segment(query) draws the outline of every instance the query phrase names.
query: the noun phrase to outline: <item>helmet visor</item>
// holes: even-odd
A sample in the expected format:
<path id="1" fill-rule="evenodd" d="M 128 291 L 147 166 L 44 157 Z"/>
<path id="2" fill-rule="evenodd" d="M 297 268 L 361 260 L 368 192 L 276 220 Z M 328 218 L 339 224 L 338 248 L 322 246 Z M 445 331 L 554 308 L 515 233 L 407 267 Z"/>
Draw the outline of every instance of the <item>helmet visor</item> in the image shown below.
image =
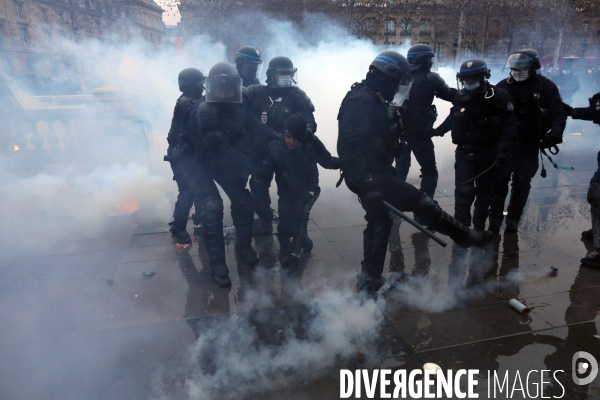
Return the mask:
<path id="1" fill-rule="evenodd" d="M 233 103 L 242 103 L 242 79 L 238 77 L 234 77 L 225 75 L 206 77 L 206 102 Z"/>
<path id="2" fill-rule="evenodd" d="M 410 91 L 413 81 L 412 77 L 409 75 L 403 74 L 398 86 L 397 85 L 396 91 L 392 100 L 390 103 L 393 107 L 398 107 L 402 106 L 405 101 L 409 98 Z"/>
<path id="3" fill-rule="evenodd" d="M 503 71 L 507 68 L 521 70 L 528 70 L 531 65 L 533 64 L 534 60 L 531 56 L 521 53 L 517 53 L 515 54 L 511 54 L 508 58 L 504 66 Z"/>
<path id="4" fill-rule="evenodd" d="M 263 66 L 262 62 L 257 62 L 246 59 L 244 62 L 241 73 L 242 76 L 247 79 L 250 78 L 259 78 L 261 75 Z"/>

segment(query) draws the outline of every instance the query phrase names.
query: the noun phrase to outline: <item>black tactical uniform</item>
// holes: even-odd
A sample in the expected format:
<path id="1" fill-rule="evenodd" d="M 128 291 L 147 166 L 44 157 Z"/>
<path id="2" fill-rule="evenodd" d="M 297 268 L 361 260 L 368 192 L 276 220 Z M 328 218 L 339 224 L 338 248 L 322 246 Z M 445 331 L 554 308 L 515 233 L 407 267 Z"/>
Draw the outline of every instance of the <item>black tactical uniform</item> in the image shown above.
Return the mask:
<path id="1" fill-rule="evenodd" d="M 302 115 L 294 114 L 284 121 L 284 139 L 274 141 L 269 144 L 269 153 L 264 166 L 267 173 L 274 174 L 279 198 L 278 207 L 280 214 L 278 225 L 278 238 L 280 245 L 280 257 L 282 265 L 296 267 L 301 250 L 311 251 L 313 245 L 307 234 L 307 227 L 310 211 L 320 194 L 316 152 L 314 147 L 306 140 L 308 136 L 306 122 Z"/>
<path id="2" fill-rule="evenodd" d="M 186 245 L 191 244 L 191 239 L 186 230 L 187 221 L 192 204 L 196 204 L 196 213 L 194 216 L 194 224 L 198 226 L 202 204 L 201 199 L 194 199 L 187 182 L 183 175 L 178 159 L 173 156 L 174 150 L 178 142 L 179 135 L 188 128 L 188 124 L 190 112 L 194 108 L 203 100 L 202 95 L 205 79 L 202 73 L 198 70 L 194 68 L 189 68 L 181 71 L 178 78 L 180 91 L 184 92 L 179 98 L 176 103 L 170 128 L 167 139 L 168 143 L 167 156 L 165 156 L 165 160 L 170 162 L 173 173 L 173 178 L 176 182 L 178 187 L 178 196 L 173 215 L 174 220 L 169 224 L 172 237 L 180 244 Z"/>
<path id="3" fill-rule="evenodd" d="M 491 238 L 491 234 L 472 231 L 456 221 L 439 207 L 423 190 L 419 190 L 397 178 L 392 164 L 399 148 L 398 116 L 388 102 L 400 107 L 411 87 L 410 68 L 405 58 L 395 51 L 387 51 L 378 55 L 370 66 L 366 79 L 360 83 L 355 83 L 342 102 L 338 116 L 339 134 L 337 147 L 345 182 L 349 189 L 358 195 L 366 214 L 367 226 L 364 232 L 364 256 L 361 273 L 358 277 L 357 289 L 369 293 L 376 292 L 382 284 L 382 274 L 392 222 L 390 215 L 383 202 L 387 201 L 394 207 L 404 211 L 412 211 L 430 227 L 450 236 L 454 240 L 467 247 L 486 244 Z"/>
<path id="4" fill-rule="evenodd" d="M 411 163 L 411 153 L 414 153 L 415 157 L 421 168 L 421 189 L 433 199 L 437 184 L 438 176 L 433 142 L 431 138 L 437 134 L 433 128 L 437 115 L 436 108 L 432 105 L 434 96 L 446 101 L 452 101 L 457 90 L 449 87 L 437 73 L 430 71 L 434 54 L 433 50 L 428 45 L 420 44 L 411 47 L 408 52 L 407 59 L 410 64 L 413 83 L 410 92 L 409 98 L 405 104 L 405 109 L 402 113 L 404 128 L 404 139 L 406 144 L 402 149 L 400 156 L 396 158 L 396 170 L 400 179 L 406 181 Z"/>
<path id="5" fill-rule="evenodd" d="M 597 159 L 598 165 L 598 169 L 594 174 L 590 182 L 587 198 L 591 206 L 592 229 L 582 232 L 582 237 L 587 240 L 592 241 L 596 250 L 588 253 L 581 261 L 582 264 L 591 267 L 600 268 L 600 152 L 598 152 Z M 600 125 L 600 93 L 596 93 L 593 97 L 589 99 L 590 106 L 586 108 L 573 108 L 567 107 L 567 112 L 574 119 L 588 120 Z"/>
<path id="6" fill-rule="evenodd" d="M 242 92 L 241 79 L 233 66 L 226 63 L 219 63 L 212 67 L 206 82 L 206 100 L 193 110 L 190 119 L 190 134 L 183 143 L 184 153 L 180 160 L 182 170 L 194 195 L 203 199 L 204 207 L 204 238 L 215 281 L 219 286 L 225 287 L 230 285 L 225 259 L 223 229 L 223 202 L 215 182 L 221 186 L 231 201 L 231 213 L 236 230 L 236 248 L 246 264 L 254 264 L 259 260 L 251 246 L 252 221 L 254 212 L 252 198 L 246 187 L 249 174 L 250 160 L 254 140 L 263 126 L 252 117 L 246 103 L 242 103 Z"/>
<path id="7" fill-rule="evenodd" d="M 299 113 L 306 119 L 309 135 L 306 140 L 316 151 L 317 162 L 323 167 L 329 169 L 339 169 L 339 160 L 331 155 L 322 142 L 314 135 L 317 125 L 313 114 L 315 110 L 312 102 L 303 90 L 294 85 L 279 87 L 276 76 L 280 74 L 289 74 L 292 78 L 296 72 L 291 60 L 286 57 L 275 57 L 270 61 L 267 73 L 267 85 L 252 85 L 246 89 L 246 95 L 251 104 L 252 113 L 264 124 L 283 135 L 284 120 L 293 114 Z M 250 182 L 250 186 L 255 206 L 255 211 L 259 218 L 256 223 L 255 235 L 261 235 L 271 234 L 273 216 L 271 208 L 269 190 L 273 176 L 253 173 Z M 257 152 L 255 160 L 253 160 L 254 170 L 259 171 L 268 153 L 266 147 Z"/>
<path id="8" fill-rule="evenodd" d="M 483 230 L 494 195 L 494 185 L 496 181 L 496 169 L 494 162 L 501 164 L 505 162 L 516 140 L 517 128 L 517 121 L 509 93 L 490 84 L 487 79 L 491 76 L 486 64 L 482 59 L 471 59 L 463 63 L 456 77 L 463 82 L 463 88 L 455 96 L 449 118 L 452 122 L 452 142 L 457 145 L 455 156 L 455 218 L 466 226 L 471 226 L 471 206 L 476 198 L 473 216 L 473 225 L 476 230 Z M 489 171 L 472 181 L 490 167 Z"/>
<path id="9" fill-rule="evenodd" d="M 262 61 L 259 50 L 251 46 L 243 46 L 237 51 L 235 59 L 236 68 L 243 82 L 243 88 L 255 84 L 260 84 L 258 77 L 260 76 L 262 65 Z"/>
<path id="10" fill-rule="evenodd" d="M 496 198 L 490 208 L 490 230 L 498 232 L 502 223 L 505 200 L 509 189 L 508 185 L 512 176 L 512 190 L 506 218 L 506 230 L 510 232 L 516 232 L 528 198 L 531 186 L 531 181 L 538 169 L 540 147 L 548 148 L 562 142 L 562 138 L 566 123 L 566 115 L 559 92 L 555 84 L 545 77 L 537 74 L 536 70 L 541 67 L 536 53 L 531 49 L 517 51 L 510 56 L 507 65 L 517 72 L 510 72 L 518 78 L 512 76 L 499 82 L 497 87 L 508 91 L 512 98 L 518 120 L 517 144 L 511 155 L 510 160 L 499 168 Z M 528 77 L 520 82 L 515 79 L 523 79 L 518 74 L 526 70 Z"/>

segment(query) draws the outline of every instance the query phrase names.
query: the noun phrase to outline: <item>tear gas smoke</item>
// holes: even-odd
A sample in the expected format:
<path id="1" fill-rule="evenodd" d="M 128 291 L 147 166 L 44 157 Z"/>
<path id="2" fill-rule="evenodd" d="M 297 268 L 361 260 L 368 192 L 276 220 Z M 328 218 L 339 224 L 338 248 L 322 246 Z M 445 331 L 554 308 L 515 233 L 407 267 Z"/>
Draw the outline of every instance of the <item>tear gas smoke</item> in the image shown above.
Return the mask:
<path id="1" fill-rule="evenodd" d="M 252 290 L 233 316 L 213 322 L 201 321 L 197 327 L 199 338 L 191 354 L 189 369 L 194 373 L 187 381 L 189 399 L 219 398 L 219 393 L 231 398 L 278 389 L 293 382 L 301 382 L 315 378 L 340 363 L 353 359 L 357 351 L 373 363 L 379 361 L 373 343 L 378 334 L 383 318 L 384 301 L 360 300 L 351 291 L 331 291 L 314 298 L 309 298 L 295 280 L 282 277 L 281 299 L 288 304 L 278 308 L 265 307 L 265 299 L 272 299 L 268 292 L 260 288 Z"/>
<path id="2" fill-rule="evenodd" d="M 186 43 L 184 55 L 179 58 L 172 49 L 155 51 L 138 42 L 115 47 L 89 40 L 85 46 L 65 43 L 67 49 L 77 55 L 77 71 L 68 71 L 73 74 L 81 73 L 88 90 L 103 85 L 111 85 L 133 96 L 137 110 L 137 116 L 149 122 L 153 129 L 150 157 L 132 157 L 132 142 L 115 131 L 107 131 L 95 138 L 93 147 L 77 147 L 71 158 L 65 157 L 44 171 L 24 172 L 19 158 L 0 155 L 0 237 L 10 246 L 25 247 L 43 245 L 85 237 L 97 237 L 110 222 L 109 215 L 138 209 L 139 220 L 157 220 L 165 223 L 171 219 L 175 189 L 169 166 L 161 161 L 166 149 L 166 134 L 178 93 L 177 76 L 182 68 L 195 67 L 206 73 L 214 63 L 227 59 L 225 47 L 206 36 L 199 36 Z M 188 365 L 193 374 L 187 381 L 188 394 L 191 399 L 206 399 L 214 388 L 226 388 L 244 394 L 300 377 L 310 377 L 335 364 L 339 358 L 351 358 L 354 351 L 368 349 L 376 337 L 383 318 L 384 303 L 371 301 L 359 302 L 350 291 L 323 291 L 313 298 L 298 294 L 296 305 L 277 313 L 264 293 L 259 290 L 249 293 L 235 315 L 206 327 L 198 327 L 199 336 Z M 380 50 L 369 41 L 351 38 L 333 23 L 318 23 L 308 39 L 290 23 L 271 20 L 266 26 L 270 43 L 261 49 L 265 63 L 278 54 L 290 57 L 299 71 L 299 85 L 315 103 L 319 136 L 332 153 L 336 153 L 337 124 L 336 117 L 340 103 L 352 84 L 364 79 L 369 64 Z M 444 311 L 464 299 L 457 283 L 440 292 L 433 281 L 414 277 L 404 283 L 392 298 L 430 312 Z M 285 322 L 288 312 L 301 323 L 301 331 L 282 325 L 277 345 L 261 344 L 260 317 L 275 315 Z M 448 136 L 435 139 L 439 170 L 452 170 L 454 146 Z M 117 110 L 104 110 L 101 114 L 90 117 L 89 124 L 97 120 L 111 121 L 118 127 L 123 121 Z M 330 188 L 339 176 L 337 172 L 321 170 L 321 187 Z M 436 101 L 440 115 L 436 125 L 443 121 L 450 107 L 449 103 Z M 453 86 L 455 72 L 449 68 L 441 68 L 440 73 L 449 85 Z M 25 89 L 9 84 L 17 96 L 25 94 Z M 85 136 L 88 128 L 84 120 L 77 135 Z M 417 168 L 413 168 L 409 180 L 416 180 Z M 129 65 L 123 66 L 124 55 L 130 59 Z M 406 55 L 408 42 L 399 51 Z M 492 290 L 487 286 L 482 286 L 481 292 Z M 249 37 L 246 44 L 253 45 L 253 39 Z M 362 212 L 356 203 L 357 214 Z"/>

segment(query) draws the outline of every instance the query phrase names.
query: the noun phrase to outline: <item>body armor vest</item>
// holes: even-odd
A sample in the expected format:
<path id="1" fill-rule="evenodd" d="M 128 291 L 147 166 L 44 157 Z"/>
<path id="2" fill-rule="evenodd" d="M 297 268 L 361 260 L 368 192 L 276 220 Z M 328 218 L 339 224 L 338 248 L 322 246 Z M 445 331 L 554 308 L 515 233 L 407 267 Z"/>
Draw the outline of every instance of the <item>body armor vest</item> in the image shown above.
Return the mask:
<path id="1" fill-rule="evenodd" d="M 540 77 L 535 75 L 533 84 L 527 86 L 528 90 L 524 90 L 526 87 L 520 87 L 513 81 L 512 77 L 509 77 L 505 86 L 505 90 L 511 95 L 518 118 L 534 116 L 541 108 L 540 103 L 540 99 L 544 86 L 543 81 Z"/>
<path id="2" fill-rule="evenodd" d="M 500 121 L 499 117 L 500 111 L 495 107 L 494 86 L 488 84 L 488 89 L 482 93 L 470 93 L 464 89 L 458 92 L 454 101 L 451 111 L 453 116 L 452 123 L 452 139 L 453 143 L 461 146 L 471 147 L 474 149 L 490 146 L 498 142 L 500 135 Z"/>
<path id="3" fill-rule="evenodd" d="M 213 142 L 212 146 L 218 146 L 227 145 L 234 146 L 245 136 L 246 132 L 244 127 L 245 117 L 244 109 L 241 104 L 231 104 L 231 108 L 221 107 L 214 103 L 203 102 L 198 108 L 198 121 L 201 128 L 201 140 L 209 139 Z M 223 137 L 216 137 L 212 132 L 221 132 Z M 206 147 L 211 147 L 206 143 Z"/>
<path id="4" fill-rule="evenodd" d="M 307 111 L 314 112 L 314 107 L 311 101 L 302 90 L 296 87 L 292 87 L 284 89 L 273 89 L 263 85 L 249 87 L 248 95 L 252 103 L 252 113 L 260 119 L 261 123 L 265 124 L 281 134 L 284 130 L 283 121 L 292 114 L 302 111 Z"/>

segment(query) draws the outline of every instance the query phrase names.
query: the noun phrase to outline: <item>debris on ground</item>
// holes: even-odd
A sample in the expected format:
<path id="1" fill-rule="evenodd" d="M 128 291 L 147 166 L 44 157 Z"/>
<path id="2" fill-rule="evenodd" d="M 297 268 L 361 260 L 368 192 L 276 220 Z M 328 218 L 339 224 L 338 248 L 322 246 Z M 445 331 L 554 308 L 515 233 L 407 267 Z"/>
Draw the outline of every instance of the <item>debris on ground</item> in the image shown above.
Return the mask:
<path id="1" fill-rule="evenodd" d="M 551 270 L 548 275 L 548 276 L 552 277 L 556 277 L 557 275 L 558 268 L 551 266 L 550 265 L 550 270 Z"/>
<path id="2" fill-rule="evenodd" d="M 572 133 L 572 136 L 581 136 L 581 133 L 575 132 L 577 133 Z"/>
<path id="3" fill-rule="evenodd" d="M 145 278 L 149 279 L 153 277 L 154 275 L 155 277 L 155 272 L 143 272 L 142 274 L 144 277 Z"/>
<path id="4" fill-rule="evenodd" d="M 509 305 L 520 313 L 525 315 L 529 313 L 530 309 L 525 305 L 516 299 L 515 300 L 514 298 L 509 301 Z"/>

